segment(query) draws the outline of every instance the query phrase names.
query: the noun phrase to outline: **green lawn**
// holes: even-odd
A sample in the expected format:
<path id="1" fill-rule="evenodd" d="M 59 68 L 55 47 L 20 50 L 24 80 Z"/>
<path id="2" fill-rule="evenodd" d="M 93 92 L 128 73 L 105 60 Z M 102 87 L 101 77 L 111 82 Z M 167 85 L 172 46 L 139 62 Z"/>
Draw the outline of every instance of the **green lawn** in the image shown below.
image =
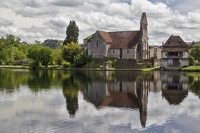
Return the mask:
<path id="1" fill-rule="evenodd" d="M 186 67 L 181 69 L 181 70 L 186 71 L 200 71 L 200 66 L 190 66 Z"/>
<path id="2" fill-rule="evenodd" d="M 141 70 L 143 71 L 150 71 L 160 68 L 160 66 L 156 67 L 150 68 L 145 68 Z"/>

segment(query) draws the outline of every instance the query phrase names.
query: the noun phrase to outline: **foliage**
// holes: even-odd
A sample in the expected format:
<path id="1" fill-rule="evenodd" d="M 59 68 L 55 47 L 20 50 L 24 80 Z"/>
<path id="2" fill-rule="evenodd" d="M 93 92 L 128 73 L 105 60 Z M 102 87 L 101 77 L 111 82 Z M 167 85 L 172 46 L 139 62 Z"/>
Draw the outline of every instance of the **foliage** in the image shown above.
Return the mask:
<path id="1" fill-rule="evenodd" d="M 41 44 L 44 46 L 51 47 L 49 48 L 54 49 L 61 48 L 61 44 L 64 42 L 62 41 L 50 39 L 48 39 L 46 40 Z"/>
<path id="2" fill-rule="evenodd" d="M 189 64 L 190 66 L 194 65 L 195 62 L 194 57 L 190 56 L 189 57 Z"/>
<path id="3" fill-rule="evenodd" d="M 54 49 L 52 53 L 53 59 L 53 60 L 56 64 L 60 66 L 61 65 L 63 60 L 62 49 L 55 49 L 55 51 Z"/>
<path id="4" fill-rule="evenodd" d="M 84 54 L 81 54 L 77 56 L 74 61 L 74 65 L 77 67 L 82 67 L 88 63 L 92 60 L 92 56 Z"/>
<path id="5" fill-rule="evenodd" d="M 15 53 L 16 51 L 14 50 L 20 46 L 20 38 L 18 38 L 13 35 L 7 35 L 6 38 L 1 37 L 3 38 L 0 39 L 0 62 L 2 63 L 9 64 L 13 64 L 15 61 L 15 56 L 19 54 L 20 53 Z"/>
<path id="6" fill-rule="evenodd" d="M 63 63 L 62 64 L 64 68 L 69 68 L 70 66 L 70 62 L 63 61 Z"/>
<path id="7" fill-rule="evenodd" d="M 190 56 L 191 54 L 192 58 L 193 56 L 195 60 L 196 58 L 198 61 L 199 63 L 200 61 L 200 43 L 198 43 L 198 44 L 194 46 L 191 50 Z"/>
<path id="8" fill-rule="evenodd" d="M 76 56 L 77 56 L 81 53 L 81 49 L 79 45 L 76 43 L 72 42 L 68 44 L 64 46 L 63 46 L 62 50 L 63 52 L 63 56 L 64 60 L 68 61 L 69 62 L 73 62 Z"/>
<path id="9" fill-rule="evenodd" d="M 18 51 L 20 50 L 16 47 L 14 47 L 15 59 L 16 60 L 22 60 L 26 58 L 26 56 L 22 51 Z"/>
<path id="10" fill-rule="evenodd" d="M 28 57 L 32 59 L 33 60 L 32 63 L 34 64 L 34 68 L 35 67 L 39 66 L 40 58 L 40 53 L 41 45 L 40 45 L 34 44 L 36 45 L 33 45 L 29 48 L 28 53 Z"/>
<path id="11" fill-rule="evenodd" d="M 49 64 L 52 60 L 52 56 L 51 53 L 52 55 L 52 50 L 48 47 L 42 47 L 39 52 L 39 59 L 43 66 L 48 67 L 48 62 Z"/>
<path id="12" fill-rule="evenodd" d="M 63 44 L 64 45 L 70 44 L 72 42 L 78 43 L 79 30 L 78 26 L 77 26 L 75 21 L 74 20 L 70 20 L 70 22 L 67 28 L 66 33 L 66 37 Z"/>

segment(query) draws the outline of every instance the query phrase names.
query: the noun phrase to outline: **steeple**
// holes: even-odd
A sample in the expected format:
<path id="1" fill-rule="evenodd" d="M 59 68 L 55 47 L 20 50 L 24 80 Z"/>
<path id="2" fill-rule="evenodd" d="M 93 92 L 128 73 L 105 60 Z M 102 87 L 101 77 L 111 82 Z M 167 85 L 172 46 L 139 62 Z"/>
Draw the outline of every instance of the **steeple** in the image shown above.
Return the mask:
<path id="1" fill-rule="evenodd" d="M 150 58 L 149 57 L 149 53 L 148 38 L 148 30 L 147 26 L 148 28 L 147 16 L 145 12 L 143 12 L 141 17 L 140 24 L 140 39 L 137 49 L 137 59 L 141 60 L 146 59 Z"/>
<path id="2" fill-rule="evenodd" d="M 143 12 L 142 15 L 141 19 L 140 24 L 144 24 L 148 25 L 147 19 L 146 12 Z"/>

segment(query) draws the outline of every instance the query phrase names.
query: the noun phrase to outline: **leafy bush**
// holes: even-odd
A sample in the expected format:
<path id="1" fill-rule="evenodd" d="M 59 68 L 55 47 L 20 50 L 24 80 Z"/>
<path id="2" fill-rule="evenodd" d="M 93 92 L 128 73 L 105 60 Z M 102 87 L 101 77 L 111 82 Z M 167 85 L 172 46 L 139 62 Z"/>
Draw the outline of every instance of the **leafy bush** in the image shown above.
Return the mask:
<path id="1" fill-rule="evenodd" d="M 90 56 L 85 54 L 81 54 L 77 56 L 74 61 L 74 65 L 77 67 L 82 67 L 88 63 L 92 60 L 92 56 Z"/>
<path id="2" fill-rule="evenodd" d="M 194 57 L 190 56 L 189 57 L 189 64 L 190 66 L 194 65 L 195 62 Z"/>
<path id="3" fill-rule="evenodd" d="M 62 64 L 64 68 L 69 68 L 70 66 L 70 62 L 63 61 L 63 63 Z"/>

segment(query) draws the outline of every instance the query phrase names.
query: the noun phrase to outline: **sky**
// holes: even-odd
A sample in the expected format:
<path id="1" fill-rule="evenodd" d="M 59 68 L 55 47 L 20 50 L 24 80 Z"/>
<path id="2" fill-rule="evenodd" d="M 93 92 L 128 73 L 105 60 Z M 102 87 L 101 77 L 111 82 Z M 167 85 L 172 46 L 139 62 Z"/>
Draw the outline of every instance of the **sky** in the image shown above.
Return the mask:
<path id="1" fill-rule="evenodd" d="M 139 30 L 139 24 L 142 12 L 147 12 L 148 26 L 149 45 L 162 45 L 163 42 L 166 42 L 170 35 L 175 35 L 180 36 L 185 42 L 200 41 L 200 36 L 199 32 L 200 26 L 200 7 L 199 9 L 200 1 L 198 0 L 192 0 L 192 2 L 188 0 L 39 0 L 0 0 L 0 37 L 4 37 L 8 34 L 14 35 L 29 43 L 33 43 L 37 40 L 42 42 L 46 39 L 53 39 L 64 40 L 66 36 L 66 29 L 70 20 L 75 20 L 79 28 L 79 43 L 83 43 L 83 39 L 95 32 L 96 30 L 109 31 L 122 31 Z"/>

